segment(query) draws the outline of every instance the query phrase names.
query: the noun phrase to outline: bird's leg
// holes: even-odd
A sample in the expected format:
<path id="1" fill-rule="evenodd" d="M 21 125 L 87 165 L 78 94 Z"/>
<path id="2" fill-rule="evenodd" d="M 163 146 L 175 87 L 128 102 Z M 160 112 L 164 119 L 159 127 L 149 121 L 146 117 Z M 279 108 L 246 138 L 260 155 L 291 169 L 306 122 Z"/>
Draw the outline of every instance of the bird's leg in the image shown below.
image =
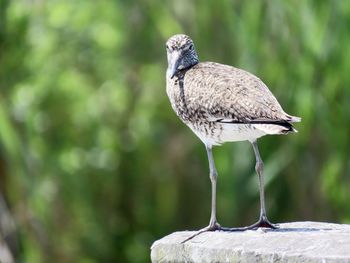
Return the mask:
<path id="1" fill-rule="evenodd" d="M 256 159 L 256 164 L 255 168 L 258 175 L 259 181 L 260 205 L 260 216 L 258 221 L 252 225 L 244 227 L 240 227 L 232 228 L 222 227 L 217 223 L 216 216 L 216 192 L 217 172 L 216 170 L 211 147 L 206 146 L 208 156 L 210 172 L 210 177 L 212 185 L 212 198 L 211 215 L 210 222 L 208 226 L 198 231 L 192 235 L 182 242 L 183 243 L 195 237 L 204 232 L 217 230 L 234 232 L 235 231 L 244 231 L 248 230 L 257 229 L 261 227 L 264 228 L 276 229 L 279 227 L 271 223 L 268 219 L 266 215 L 265 203 L 264 192 L 264 184 L 263 163 L 261 159 L 257 144 L 257 141 L 252 142 L 252 143 Z"/>
<path id="2" fill-rule="evenodd" d="M 221 230 L 221 226 L 218 223 L 216 217 L 216 189 L 217 177 L 217 173 L 212 152 L 212 147 L 206 145 L 206 149 L 208 157 L 210 174 L 211 185 L 212 187 L 211 208 L 211 214 L 210 221 L 208 226 L 204 228 L 199 230 L 194 234 L 182 242 L 183 243 L 195 237 L 204 232 L 210 231 Z"/>
<path id="3" fill-rule="evenodd" d="M 208 157 L 210 173 L 210 177 L 212 189 L 211 208 L 211 216 L 208 228 L 211 230 L 215 230 L 219 227 L 220 227 L 218 223 L 217 224 L 216 213 L 216 192 L 217 176 L 217 172 L 214 161 L 212 153 L 212 148 L 207 146 L 206 147 Z"/>
<path id="4" fill-rule="evenodd" d="M 260 228 L 260 227 L 265 228 L 275 229 L 279 227 L 278 226 L 271 223 L 269 221 L 266 215 L 265 203 L 264 192 L 264 180 L 263 167 L 263 163 L 261 159 L 256 140 L 252 142 L 252 143 L 256 159 L 256 164 L 255 168 L 259 179 L 259 183 L 260 203 L 260 216 L 258 221 L 252 225 L 244 227 L 240 227 L 232 228 L 221 227 L 220 230 L 225 231 L 230 231 L 232 232 L 239 231 L 254 230 Z"/>
<path id="5" fill-rule="evenodd" d="M 265 203 L 264 188 L 264 180 L 263 167 L 263 163 L 261 159 L 256 140 L 252 142 L 252 143 L 256 159 L 256 164 L 255 168 L 259 179 L 259 183 L 260 201 L 260 216 L 258 222 L 246 228 L 251 229 L 255 229 L 261 227 L 275 229 L 278 227 L 269 222 L 269 221 L 266 215 Z"/>

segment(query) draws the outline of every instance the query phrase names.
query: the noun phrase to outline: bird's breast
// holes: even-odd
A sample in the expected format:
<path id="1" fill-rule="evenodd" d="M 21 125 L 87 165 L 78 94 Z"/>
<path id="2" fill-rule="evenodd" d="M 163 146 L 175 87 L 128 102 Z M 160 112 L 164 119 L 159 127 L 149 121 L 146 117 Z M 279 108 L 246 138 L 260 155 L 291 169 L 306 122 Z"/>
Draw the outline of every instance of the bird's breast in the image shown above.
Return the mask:
<path id="1" fill-rule="evenodd" d="M 183 80 L 177 77 L 172 78 L 172 79 L 168 77 L 167 80 L 167 94 L 171 103 L 171 105 L 173 109 L 176 113 L 179 118 L 184 121 L 190 121 L 195 112 L 193 108 L 189 105 L 191 102 L 190 98 L 187 95 L 185 91 Z"/>

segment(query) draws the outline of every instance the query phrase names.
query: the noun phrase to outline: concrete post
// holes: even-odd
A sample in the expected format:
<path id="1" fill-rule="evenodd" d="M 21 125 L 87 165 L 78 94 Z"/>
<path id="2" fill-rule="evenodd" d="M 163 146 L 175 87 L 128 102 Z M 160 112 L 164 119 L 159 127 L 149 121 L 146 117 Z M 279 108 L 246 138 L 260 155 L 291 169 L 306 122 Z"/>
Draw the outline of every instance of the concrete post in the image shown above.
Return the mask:
<path id="1" fill-rule="evenodd" d="M 294 222 L 288 223 L 280 224 L 280 229 L 274 230 L 269 230 L 259 229 L 255 231 L 235 232 L 207 232 L 202 234 L 183 244 L 181 242 L 194 233 L 190 231 L 176 232 L 154 242 L 151 248 L 151 258 L 153 263 L 174 262 L 250 262 L 328 262 L 350 262 L 350 225 L 313 222 Z"/>

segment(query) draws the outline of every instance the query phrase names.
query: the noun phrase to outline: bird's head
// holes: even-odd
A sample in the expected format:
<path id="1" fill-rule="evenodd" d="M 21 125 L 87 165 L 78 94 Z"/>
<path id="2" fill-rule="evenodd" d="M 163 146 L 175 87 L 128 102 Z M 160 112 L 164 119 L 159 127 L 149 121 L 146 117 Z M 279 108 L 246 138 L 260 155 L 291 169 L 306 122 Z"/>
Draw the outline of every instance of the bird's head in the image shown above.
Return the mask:
<path id="1" fill-rule="evenodd" d="M 180 70 L 189 68 L 197 64 L 199 60 L 194 47 L 194 44 L 191 38 L 186 35 L 182 34 L 178 34 L 169 38 L 166 44 L 168 64 L 167 75 L 172 78 L 177 74 Z"/>

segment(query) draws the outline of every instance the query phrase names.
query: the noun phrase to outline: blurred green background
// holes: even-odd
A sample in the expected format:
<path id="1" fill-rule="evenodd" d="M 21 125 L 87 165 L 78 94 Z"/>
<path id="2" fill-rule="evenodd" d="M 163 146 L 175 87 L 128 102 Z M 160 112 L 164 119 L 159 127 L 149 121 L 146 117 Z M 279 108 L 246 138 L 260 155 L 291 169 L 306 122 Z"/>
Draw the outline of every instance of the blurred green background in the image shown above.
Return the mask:
<path id="1" fill-rule="evenodd" d="M 200 59 L 220 62 L 245 69 L 259 76 L 270 88 L 288 113 L 303 117 L 302 123 L 295 125 L 300 133 L 287 136 L 267 136 L 259 141 L 266 172 L 266 194 L 268 215 L 273 222 L 312 220 L 350 223 L 350 14 L 350 1 L 296 1 L 262 0 L 236 1 L 174 1 L 146 0 L 140 1 L 0 0 L 0 221 L 2 256 L 20 262 L 148 262 L 151 242 L 174 231 L 204 227 L 208 224 L 210 215 L 210 183 L 205 148 L 190 130 L 177 119 L 170 106 L 165 91 L 166 50 L 165 41 L 174 33 L 186 33 L 194 39 Z M 251 224 L 257 220 L 259 211 L 258 183 L 254 170 L 254 154 L 249 142 L 240 142 L 213 149 L 219 174 L 218 183 L 218 220 L 224 226 L 239 226 Z"/>

